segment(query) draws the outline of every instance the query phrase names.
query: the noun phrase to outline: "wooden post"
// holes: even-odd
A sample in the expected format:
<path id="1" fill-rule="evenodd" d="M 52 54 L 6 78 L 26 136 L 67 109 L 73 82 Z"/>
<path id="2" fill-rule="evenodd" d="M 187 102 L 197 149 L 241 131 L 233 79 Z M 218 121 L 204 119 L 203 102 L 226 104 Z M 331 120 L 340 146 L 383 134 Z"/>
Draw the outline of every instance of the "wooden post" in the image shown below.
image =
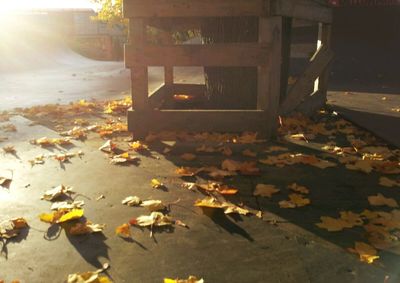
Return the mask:
<path id="1" fill-rule="evenodd" d="M 131 68 L 132 99 L 133 103 L 133 109 L 142 111 L 147 109 L 149 104 L 148 103 L 148 66 L 135 66 Z M 130 19 L 130 38 L 131 44 L 138 48 L 144 48 L 145 42 L 146 41 L 145 26 L 144 20 L 140 19 Z"/>
<path id="2" fill-rule="evenodd" d="M 168 91 L 172 90 L 172 87 L 174 83 L 173 72 L 173 66 L 164 66 L 164 81 L 166 88 Z M 161 33 L 161 40 L 163 45 L 172 45 L 174 44 L 171 32 L 167 30 L 162 30 Z"/>
<path id="3" fill-rule="evenodd" d="M 319 26 L 319 32 L 318 39 L 321 43 L 321 44 L 329 49 L 330 49 L 331 45 L 331 26 L 330 24 L 326 24 L 320 23 Z M 318 85 L 318 89 L 325 98 L 325 102 L 326 100 L 328 87 L 328 83 L 330 72 L 330 68 L 331 64 L 328 64 L 328 65 L 321 74 L 319 78 Z"/>
<path id="4" fill-rule="evenodd" d="M 265 66 L 260 66 L 258 69 L 258 87 L 257 110 L 264 110 L 265 116 L 265 131 L 267 139 L 276 131 L 278 120 L 278 111 L 281 92 L 282 88 L 281 83 L 282 53 L 282 40 L 283 18 L 279 16 L 275 16 L 273 17 L 260 17 L 259 24 L 259 42 L 264 43 L 268 42 L 270 45 L 268 60 L 268 64 Z"/>

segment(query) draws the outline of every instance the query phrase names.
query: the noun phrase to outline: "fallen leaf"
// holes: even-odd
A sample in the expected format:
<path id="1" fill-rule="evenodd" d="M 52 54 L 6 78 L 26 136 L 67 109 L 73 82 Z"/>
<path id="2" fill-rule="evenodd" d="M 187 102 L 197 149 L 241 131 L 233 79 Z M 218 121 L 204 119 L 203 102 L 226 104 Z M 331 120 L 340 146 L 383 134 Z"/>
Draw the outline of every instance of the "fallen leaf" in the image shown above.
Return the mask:
<path id="1" fill-rule="evenodd" d="M 6 146 L 1 149 L 5 152 L 3 153 L 10 154 L 15 154 L 16 152 L 16 148 L 15 150 L 14 146 Z"/>
<path id="2" fill-rule="evenodd" d="M 309 194 L 309 188 L 308 190 L 305 186 L 301 186 L 296 183 L 292 183 L 292 184 L 288 186 L 288 188 L 296 192 L 303 194 Z"/>
<path id="3" fill-rule="evenodd" d="M 253 193 L 254 196 L 258 196 L 267 197 L 271 198 L 273 194 L 277 193 L 281 190 L 277 189 L 274 185 L 261 184 L 257 184 L 254 192 Z"/>
<path id="4" fill-rule="evenodd" d="M 145 200 L 147 201 L 142 201 L 142 204 L 141 202 L 140 206 L 145 207 L 151 211 L 155 211 L 164 210 L 166 207 L 161 200 Z"/>
<path id="5" fill-rule="evenodd" d="M 203 168 L 199 168 L 185 167 L 180 167 L 175 170 L 175 173 L 181 176 L 193 176 L 197 174 L 203 170 Z"/>
<path id="6" fill-rule="evenodd" d="M 129 144 L 130 148 L 137 152 L 144 151 L 148 150 L 148 146 L 144 144 L 143 145 L 140 141 L 136 141 L 134 142 Z"/>
<path id="7" fill-rule="evenodd" d="M 135 196 L 130 196 L 126 197 L 123 201 L 122 199 L 122 204 L 129 206 L 136 206 L 140 205 L 142 201 L 141 201 L 139 197 Z"/>
<path id="8" fill-rule="evenodd" d="M 360 215 L 360 214 L 355 213 L 350 211 L 341 211 L 340 214 L 340 218 L 346 222 L 351 227 L 347 227 L 350 228 L 356 226 L 362 226 L 364 223 Z"/>
<path id="9" fill-rule="evenodd" d="M 117 227 L 115 231 L 117 235 L 123 238 L 131 238 L 131 236 L 130 225 L 126 223 L 119 226 Z"/>
<path id="10" fill-rule="evenodd" d="M 140 226 L 144 227 L 149 226 L 165 226 L 172 225 L 173 223 L 172 218 L 160 212 L 153 212 L 149 215 L 143 215 L 136 218 L 137 225 Z"/>
<path id="11" fill-rule="evenodd" d="M 243 156 L 252 157 L 256 157 L 257 155 L 257 153 L 250 150 L 251 149 L 247 149 L 243 151 L 242 150 L 242 154 Z"/>
<path id="12" fill-rule="evenodd" d="M 196 183 L 190 182 L 186 182 L 184 183 L 180 186 L 183 186 L 181 187 L 192 191 L 193 190 L 196 188 Z"/>
<path id="13" fill-rule="evenodd" d="M 74 193 L 72 187 L 61 185 L 58 186 L 45 192 L 41 199 L 44 200 L 52 201 L 62 196 L 67 196 L 67 197 Z"/>
<path id="14" fill-rule="evenodd" d="M 103 272 L 110 267 L 108 263 L 104 264 L 103 264 L 103 268 L 93 272 L 77 273 L 68 275 L 67 282 L 68 283 L 112 283 L 112 282 L 107 276 L 103 276 L 99 274 Z"/>
<path id="15" fill-rule="evenodd" d="M 49 147 L 57 145 L 67 145 L 72 144 L 70 138 L 51 138 L 44 137 L 34 140 L 30 140 L 31 144 L 43 146 L 41 147 Z"/>
<path id="16" fill-rule="evenodd" d="M 163 183 L 162 184 L 159 180 L 155 179 L 153 179 L 152 178 L 151 183 L 152 188 L 159 189 L 163 188 L 164 187 L 165 187 Z"/>
<path id="17" fill-rule="evenodd" d="M 67 210 L 78 209 L 82 208 L 83 205 L 84 207 L 84 201 L 82 200 L 80 201 L 76 201 L 70 202 L 66 201 L 60 202 L 54 202 L 51 207 L 51 210 Z"/>
<path id="18" fill-rule="evenodd" d="M 77 223 L 69 229 L 69 234 L 74 235 L 83 235 L 95 233 L 103 232 L 104 228 L 105 228 L 105 224 L 94 224 L 89 221 L 88 221 L 84 223 Z"/>
<path id="19" fill-rule="evenodd" d="M 28 227 L 27 221 L 23 218 L 15 218 L 13 219 L 0 221 L 0 238 L 9 239 L 18 236 L 21 231 L 21 229 Z"/>
<path id="20" fill-rule="evenodd" d="M 63 215 L 57 220 L 56 219 L 56 223 L 62 223 L 73 220 L 81 218 L 84 214 L 84 210 L 82 209 L 72 209 L 72 210 Z"/>
<path id="21" fill-rule="evenodd" d="M 174 279 L 164 278 L 164 283 L 204 283 L 204 280 L 202 279 L 197 279 L 197 277 L 193 276 L 189 276 L 189 278 L 187 279 Z"/>
<path id="22" fill-rule="evenodd" d="M 385 177 L 380 177 L 379 182 L 380 185 L 387 187 L 393 187 L 395 186 L 400 187 L 400 181 L 393 180 L 389 178 Z"/>
<path id="23" fill-rule="evenodd" d="M 179 157 L 182 159 L 186 161 L 192 161 L 196 159 L 198 157 L 194 154 L 190 153 L 187 153 L 183 154 Z"/>
<path id="24" fill-rule="evenodd" d="M 349 223 L 342 219 L 338 219 L 326 216 L 321 216 L 320 219 L 321 219 L 321 223 L 317 223 L 316 226 L 318 226 L 320 228 L 328 230 L 330 232 L 342 231 L 345 228 L 350 228 L 352 227 Z"/>
<path id="25" fill-rule="evenodd" d="M 211 146 L 207 146 L 204 144 L 200 146 L 201 147 L 196 148 L 196 152 L 199 152 L 212 153 L 216 152 L 216 149 L 215 148 Z"/>
<path id="26" fill-rule="evenodd" d="M 382 194 L 379 193 L 375 196 L 369 196 L 368 199 L 370 205 L 377 206 L 386 206 L 384 205 L 391 207 L 397 207 L 399 206 L 396 200 L 392 198 L 387 198 L 382 195 Z"/>
<path id="27" fill-rule="evenodd" d="M 281 208 L 296 208 L 296 204 L 295 204 L 292 202 L 288 200 L 281 200 L 283 201 L 279 201 L 279 203 L 278 203 Z"/>
<path id="28" fill-rule="evenodd" d="M 0 186 L 3 187 L 8 187 L 12 181 L 13 180 L 7 177 L 4 177 L 0 176 Z"/>
<path id="29" fill-rule="evenodd" d="M 311 202 L 311 201 L 300 194 L 290 194 L 289 196 L 289 200 L 284 200 L 279 202 L 279 206 L 282 208 L 291 208 L 302 207 L 310 204 Z"/>
<path id="30" fill-rule="evenodd" d="M 379 259 L 379 256 L 377 256 L 377 250 L 373 247 L 365 243 L 361 242 L 356 242 L 355 244 L 355 248 L 349 248 L 348 250 L 353 253 L 358 254 L 361 261 L 369 264 L 373 263 L 376 259 Z"/>
<path id="31" fill-rule="evenodd" d="M 346 168 L 350 170 L 355 170 L 360 171 L 366 173 L 371 173 L 373 169 L 372 164 L 372 160 L 359 160 L 352 164 L 346 164 Z"/>
<path id="32" fill-rule="evenodd" d="M 117 148 L 117 145 L 110 140 L 107 140 L 100 148 L 99 146 L 99 150 L 107 153 L 113 153 L 116 148 Z"/>
<path id="33" fill-rule="evenodd" d="M 124 153 L 117 155 L 113 156 L 111 160 L 110 161 L 111 164 L 120 164 L 137 161 L 140 159 L 138 157 L 132 156 L 127 152 L 124 152 Z"/>

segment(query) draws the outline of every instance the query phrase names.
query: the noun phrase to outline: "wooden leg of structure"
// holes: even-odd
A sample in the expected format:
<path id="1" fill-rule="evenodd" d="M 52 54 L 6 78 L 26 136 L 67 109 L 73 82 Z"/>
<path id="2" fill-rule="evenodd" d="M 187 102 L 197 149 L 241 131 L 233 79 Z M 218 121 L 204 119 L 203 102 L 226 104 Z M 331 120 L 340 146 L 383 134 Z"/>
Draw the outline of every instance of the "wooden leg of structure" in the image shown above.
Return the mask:
<path id="1" fill-rule="evenodd" d="M 319 26 L 319 41 L 320 39 L 322 45 L 326 46 L 329 50 L 331 46 L 331 25 L 329 24 L 324 24 L 320 23 Z M 327 95 L 328 83 L 330 72 L 330 64 L 329 63 L 321 74 L 319 78 L 318 87 L 319 91 L 325 96 L 325 102 Z"/>
<path id="2" fill-rule="evenodd" d="M 283 17 L 269 17 L 267 18 L 261 17 L 259 21 L 259 43 L 270 42 L 271 46 L 268 56 L 268 63 L 264 66 L 258 67 L 258 89 L 257 110 L 264 110 L 265 122 L 264 134 L 266 138 L 271 137 L 276 131 L 278 120 L 278 112 L 280 97 L 282 89 L 281 79 L 282 57 L 282 41 L 283 21 Z"/>
<path id="3" fill-rule="evenodd" d="M 150 105 L 148 99 L 148 66 L 136 66 L 131 69 L 131 79 L 132 97 L 133 105 L 132 109 L 128 111 L 128 123 L 129 129 L 133 134 L 135 138 L 143 138 L 147 133 L 147 129 L 144 127 L 137 127 L 137 124 L 134 128 L 130 127 L 132 124 L 131 122 L 132 112 L 136 112 L 146 114 L 150 110 L 149 107 Z M 130 39 L 132 43 L 136 46 L 144 46 L 146 39 L 146 27 L 145 22 L 141 19 L 131 19 L 130 24 Z"/>

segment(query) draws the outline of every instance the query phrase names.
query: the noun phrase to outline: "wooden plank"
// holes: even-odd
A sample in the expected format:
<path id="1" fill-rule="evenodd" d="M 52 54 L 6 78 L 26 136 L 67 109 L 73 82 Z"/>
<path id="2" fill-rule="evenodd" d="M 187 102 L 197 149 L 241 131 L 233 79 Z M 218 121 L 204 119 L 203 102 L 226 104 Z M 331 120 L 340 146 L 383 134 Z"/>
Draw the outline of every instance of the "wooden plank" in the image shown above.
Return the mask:
<path id="1" fill-rule="evenodd" d="M 133 45 L 127 45 L 125 48 L 125 61 L 127 68 L 138 66 L 217 66 L 221 67 L 236 66 L 266 66 L 268 59 L 268 53 L 270 49 L 270 44 L 264 44 L 260 45 L 257 43 L 233 43 L 231 44 L 190 45 L 175 45 L 165 46 L 147 45 L 143 46 Z"/>
<path id="2" fill-rule="evenodd" d="M 326 95 L 319 90 L 318 90 L 314 92 L 301 103 L 295 110 L 303 114 L 308 117 L 313 115 L 325 105 L 326 101 Z"/>
<path id="3" fill-rule="evenodd" d="M 253 131 L 262 133 L 264 129 L 265 117 L 264 111 L 258 110 L 156 110 L 147 112 L 128 110 L 128 123 L 129 131 L 133 132 L 135 136 L 139 133 L 143 134 L 150 131 L 163 131 L 167 130 L 176 131 L 191 131 L 196 132 L 200 131 L 221 132 L 232 132 Z"/>
<path id="4" fill-rule="evenodd" d="M 272 42 L 270 50 L 268 64 L 263 67 L 259 67 L 258 74 L 258 91 L 257 108 L 265 111 L 265 117 L 263 122 L 265 129 L 265 136 L 269 137 L 275 133 L 277 125 L 279 101 L 281 90 L 281 76 L 282 54 L 282 35 L 283 21 L 282 17 L 269 17 L 260 19 L 259 37 L 261 42 L 265 41 Z"/>
<path id="5" fill-rule="evenodd" d="M 136 66 L 131 69 L 132 98 L 133 102 L 133 107 L 136 109 L 145 109 L 149 107 L 148 100 L 148 70 L 147 66 Z M 140 19 L 132 19 L 130 22 L 130 39 L 133 44 L 138 47 L 143 46 L 145 41 L 146 36 L 145 31 L 146 33 L 145 26 L 146 26 L 144 21 Z"/>
<path id="6" fill-rule="evenodd" d="M 150 26 L 152 26 L 162 30 L 173 31 L 186 31 L 191 30 L 200 29 L 203 24 L 207 21 L 207 18 L 194 18 L 181 17 L 177 18 L 150 18 L 148 22 Z"/>
<path id="7" fill-rule="evenodd" d="M 125 18 L 129 18 L 140 17 L 144 18 L 161 17 L 223 17 L 246 16 L 259 16 L 264 15 L 269 11 L 266 11 L 266 5 L 264 5 L 264 0 L 123 0 L 123 13 Z"/>
<path id="8" fill-rule="evenodd" d="M 322 5 L 308 0 L 270 0 L 270 15 L 275 15 L 289 17 L 297 19 L 301 19 L 325 23 L 332 23 L 332 9 L 327 6 Z"/>
<path id="9" fill-rule="evenodd" d="M 329 49 L 322 45 L 317 51 L 315 55 L 311 59 L 310 64 L 305 71 L 291 88 L 286 98 L 281 105 L 280 109 L 280 113 L 283 115 L 287 114 L 294 110 L 310 93 L 307 92 L 311 83 L 312 85 L 318 76 L 319 76 L 332 60 L 334 56 L 333 52 Z"/>

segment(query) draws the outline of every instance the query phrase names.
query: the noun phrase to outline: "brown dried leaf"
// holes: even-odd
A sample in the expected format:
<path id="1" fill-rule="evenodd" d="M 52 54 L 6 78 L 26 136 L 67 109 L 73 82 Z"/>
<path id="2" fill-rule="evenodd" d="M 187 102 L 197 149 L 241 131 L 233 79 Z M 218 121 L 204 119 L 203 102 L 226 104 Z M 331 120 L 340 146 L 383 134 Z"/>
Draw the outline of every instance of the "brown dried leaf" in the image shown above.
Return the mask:
<path id="1" fill-rule="evenodd" d="M 379 193 L 375 196 L 369 196 L 368 199 L 369 203 L 374 206 L 386 206 L 384 205 L 391 207 L 397 207 L 399 206 L 396 200 L 392 198 L 387 198 L 382 195 L 382 194 Z"/>
<path id="2" fill-rule="evenodd" d="M 257 184 L 256 187 L 255 191 L 253 193 L 254 196 L 261 196 L 271 198 L 273 194 L 277 193 L 281 190 L 277 189 L 274 185 L 261 184 Z"/>

